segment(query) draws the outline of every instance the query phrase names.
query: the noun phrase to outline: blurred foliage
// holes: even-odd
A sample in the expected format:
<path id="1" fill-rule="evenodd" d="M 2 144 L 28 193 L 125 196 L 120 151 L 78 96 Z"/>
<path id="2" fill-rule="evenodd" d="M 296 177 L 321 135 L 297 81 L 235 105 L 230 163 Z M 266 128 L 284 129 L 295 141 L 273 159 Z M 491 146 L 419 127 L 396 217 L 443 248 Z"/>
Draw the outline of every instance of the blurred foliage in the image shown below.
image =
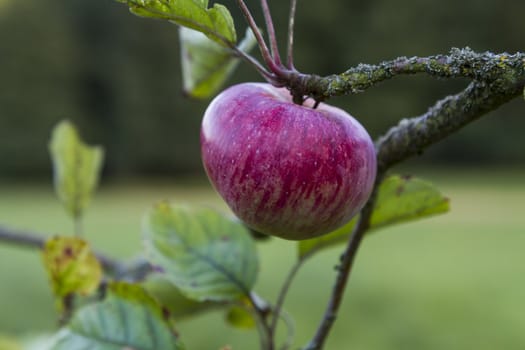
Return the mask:
<path id="1" fill-rule="evenodd" d="M 2 0 L 0 8 L 0 157 L 0 175 L 5 176 L 50 176 L 50 163 L 45 149 L 53 124 L 66 117 L 74 121 L 90 143 L 103 144 L 107 150 L 106 175 L 156 173 L 170 174 L 201 172 L 199 152 L 199 124 L 207 103 L 184 98 L 182 91 L 179 45 L 176 27 L 168 23 L 135 17 L 121 4 L 112 1 L 52 0 L 28 1 Z M 329 3 L 306 0 L 299 3 L 296 33 L 296 65 L 301 71 L 322 74 L 338 73 L 361 62 L 374 63 L 404 55 L 427 55 L 448 52 L 451 47 L 469 46 L 478 51 L 523 51 L 521 14 L 525 9 L 525 3 L 506 0 L 463 1 L 355 1 L 333 0 Z M 375 138 L 400 119 L 422 113 L 437 100 L 464 87 L 465 81 L 447 81 L 418 76 L 397 78 L 359 95 L 334 98 L 331 103 L 341 106 L 362 121 Z M 523 102 L 516 100 L 431 149 L 421 160 L 428 162 L 446 161 L 460 163 L 482 162 L 523 163 L 525 155 L 519 134 L 525 125 Z M 288 1 L 271 1 L 281 43 L 285 42 Z M 252 68 L 243 63 L 231 82 L 260 79 Z M 230 8 L 240 34 L 246 26 L 233 0 L 221 2 Z M 258 1 L 248 1 L 262 25 Z"/>

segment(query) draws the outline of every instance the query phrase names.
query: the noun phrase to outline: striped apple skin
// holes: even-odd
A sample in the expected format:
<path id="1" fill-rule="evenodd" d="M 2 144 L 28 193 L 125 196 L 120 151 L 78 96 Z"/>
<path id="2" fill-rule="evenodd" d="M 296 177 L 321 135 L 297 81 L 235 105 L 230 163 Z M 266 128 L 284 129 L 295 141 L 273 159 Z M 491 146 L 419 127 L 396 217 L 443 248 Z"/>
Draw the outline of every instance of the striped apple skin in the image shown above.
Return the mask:
<path id="1" fill-rule="evenodd" d="M 359 212 L 370 195 L 376 175 L 376 157 L 374 145 L 366 130 L 344 110 L 321 103 L 315 110 L 307 102 L 302 106 L 293 103 L 288 90 L 276 88 L 269 84 L 259 83 L 244 83 L 227 88 L 211 102 L 204 115 L 201 131 L 201 150 L 203 165 L 212 184 L 231 209 L 246 225 L 260 232 L 291 240 L 309 239 L 327 233 L 343 225 Z"/>

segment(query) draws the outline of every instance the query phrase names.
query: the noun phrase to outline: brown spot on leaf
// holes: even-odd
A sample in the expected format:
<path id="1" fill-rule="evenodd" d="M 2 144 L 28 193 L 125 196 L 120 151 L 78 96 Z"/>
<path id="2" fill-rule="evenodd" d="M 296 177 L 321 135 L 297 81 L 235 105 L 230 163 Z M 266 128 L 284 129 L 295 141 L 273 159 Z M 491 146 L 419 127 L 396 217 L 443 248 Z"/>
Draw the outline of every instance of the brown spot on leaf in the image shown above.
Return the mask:
<path id="1" fill-rule="evenodd" d="M 63 250 L 64 257 L 65 256 L 70 258 L 73 257 L 73 248 L 70 246 L 65 246 Z"/>

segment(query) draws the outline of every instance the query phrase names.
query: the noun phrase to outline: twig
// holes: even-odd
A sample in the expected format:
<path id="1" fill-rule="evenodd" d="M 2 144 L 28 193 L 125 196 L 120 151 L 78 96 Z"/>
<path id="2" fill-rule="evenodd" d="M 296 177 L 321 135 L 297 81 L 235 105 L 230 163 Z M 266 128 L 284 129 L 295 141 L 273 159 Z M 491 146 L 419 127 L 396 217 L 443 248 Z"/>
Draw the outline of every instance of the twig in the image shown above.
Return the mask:
<path id="1" fill-rule="evenodd" d="M 282 350 L 288 350 L 293 344 L 295 336 L 295 326 L 293 318 L 284 310 L 281 310 L 280 317 L 283 321 L 287 327 L 288 330 L 286 339 L 279 349 Z"/>
<path id="2" fill-rule="evenodd" d="M 101 264 L 105 272 L 111 275 L 116 279 L 124 279 L 134 281 L 143 279 L 146 275 L 152 271 L 150 265 L 143 259 L 137 259 L 129 263 L 124 263 L 99 252 L 94 252 L 95 255 Z M 45 244 L 47 236 L 43 234 L 32 232 L 12 230 L 2 226 L 0 226 L 0 242 L 33 249 L 42 249 Z"/>
<path id="3" fill-rule="evenodd" d="M 257 325 L 260 337 L 261 350 L 275 350 L 274 339 L 267 321 L 267 317 L 270 312 L 270 307 L 267 302 L 262 299 L 256 293 L 252 292 L 247 296 L 254 311 L 256 317 Z"/>
<path id="4" fill-rule="evenodd" d="M 45 243 L 45 239 L 42 234 L 31 233 L 20 231 L 16 231 L 8 229 L 4 227 L 0 226 L 0 241 L 10 244 L 16 245 L 22 247 L 41 249 L 43 248 Z"/>
<path id="5" fill-rule="evenodd" d="M 270 330 L 273 336 L 275 333 L 278 321 L 281 315 L 283 304 L 292 282 L 294 278 L 306 259 L 304 258 L 299 258 L 292 267 L 287 275 L 279 293 L 277 300 L 273 308 L 273 312 L 272 321 L 270 325 Z"/>

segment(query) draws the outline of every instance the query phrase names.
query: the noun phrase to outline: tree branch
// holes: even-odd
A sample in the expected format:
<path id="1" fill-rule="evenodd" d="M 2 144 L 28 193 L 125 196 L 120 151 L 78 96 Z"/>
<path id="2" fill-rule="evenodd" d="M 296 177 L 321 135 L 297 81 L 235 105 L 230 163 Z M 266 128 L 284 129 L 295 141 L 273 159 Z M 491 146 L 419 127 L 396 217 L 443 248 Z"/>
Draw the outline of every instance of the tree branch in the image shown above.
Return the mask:
<path id="1" fill-rule="evenodd" d="M 375 65 L 361 64 L 340 74 L 323 77 L 290 72 L 291 90 L 300 91 L 303 95 L 312 97 L 317 100 L 325 100 L 330 97 L 335 96 L 359 93 L 381 82 L 399 75 L 425 73 L 433 77 L 448 78 L 464 78 L 491 83 L 497 81 L 505 82 L 505 84 L 523 80 L 525 75 L 525 53 L 520 52 L 512 55 L 506 53 L 496 54 L 489 52 L 477 53 L 468 48 L 461 49 L 453 48 L 448 55 L 438 55 L 426 57 L 402 57 Z"/>
<path id="2" fill-rule="evenodd" d="M 415 118 L 401 120 L 397 126 L 393 127 L 382 137 L 376 143 L 376 147 L 379 172 L 385 172 L 388 168 L 397 163 L 421 152 L 430 145 L 437 142 L 487 113 L 495 109 L 514 98 L 521 95 L 525 84 L 525 75 L 520 80 L 502 81 L 497 80 L 491 83 L 477 81 L 473 82 L 462 92 L 445 98 L 439 101 L 424 114 Z"/>

